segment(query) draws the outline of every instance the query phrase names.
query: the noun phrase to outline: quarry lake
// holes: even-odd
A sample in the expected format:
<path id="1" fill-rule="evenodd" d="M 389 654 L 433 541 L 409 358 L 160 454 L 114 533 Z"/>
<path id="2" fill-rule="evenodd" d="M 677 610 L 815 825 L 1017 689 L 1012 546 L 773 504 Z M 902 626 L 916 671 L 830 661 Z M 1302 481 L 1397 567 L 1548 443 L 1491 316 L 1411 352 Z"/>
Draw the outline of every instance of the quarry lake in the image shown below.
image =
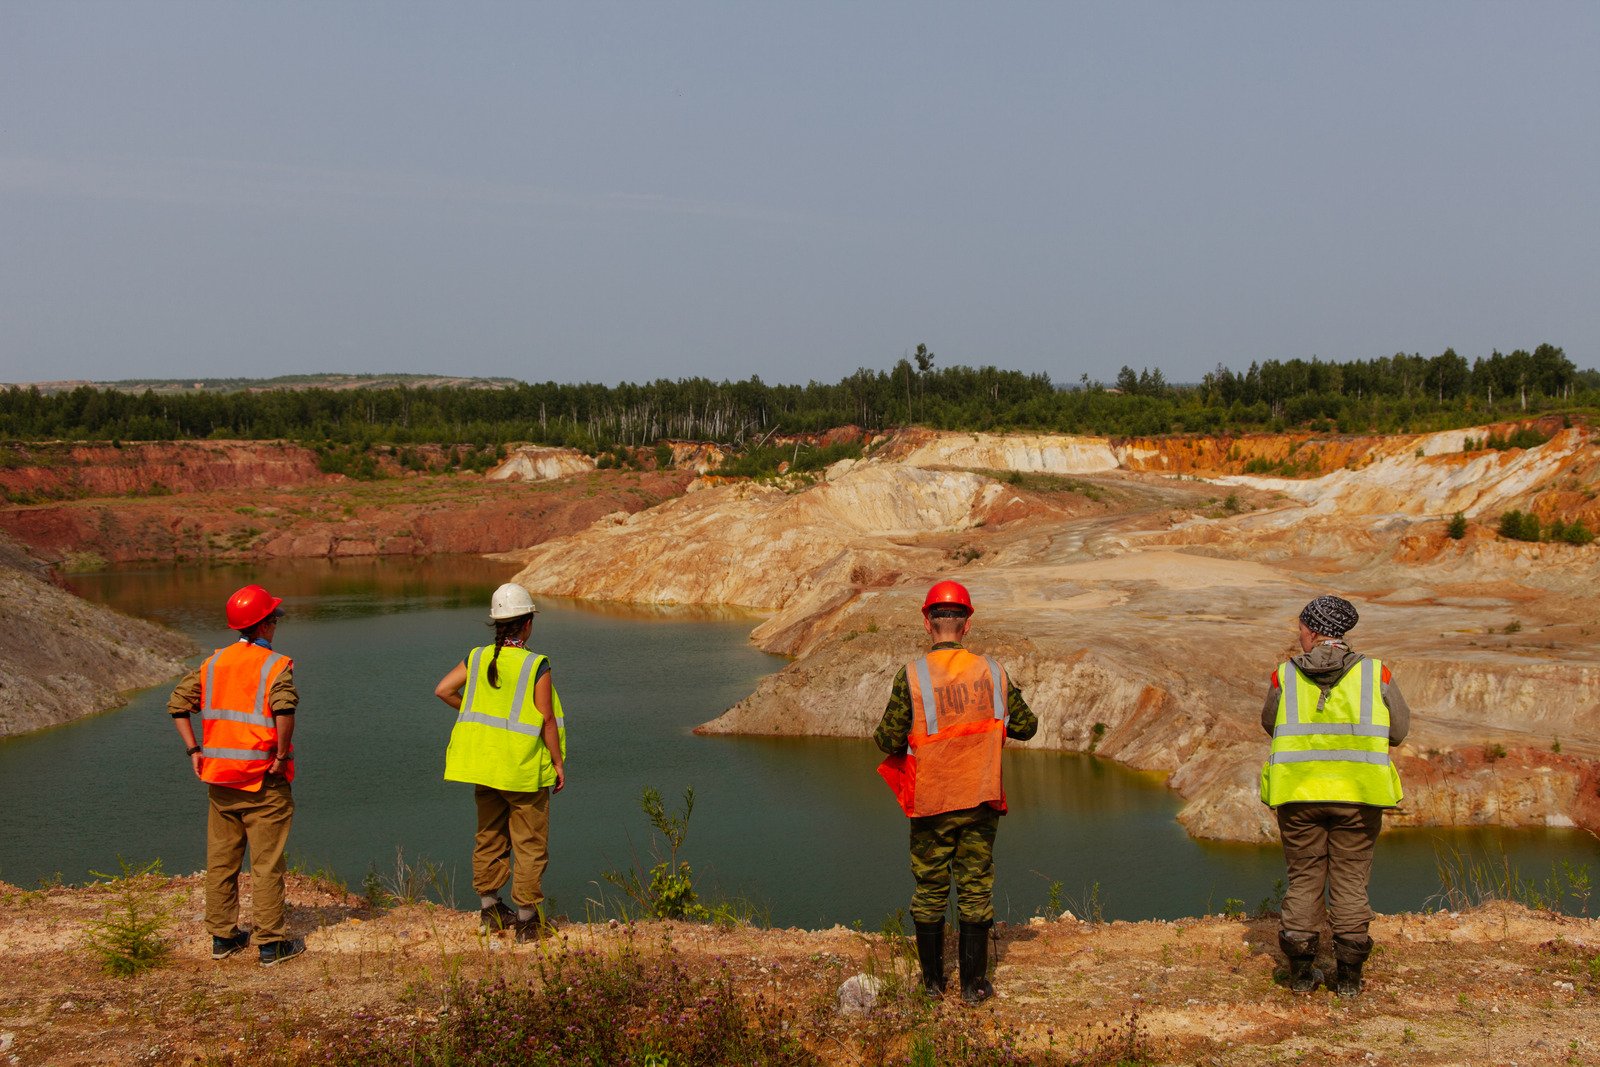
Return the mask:
<path id="1" fill-rule="evenodd" d="M 813 927 L 860 921 L 875 929 L 909 897 L 905 820 L 874 770 L 880 755 L 868 740 L 696 737 L 691 731 L 746 695 L 783 661 L 756 651 L 746 638 L 756 620 L 733 612 L 634 609 L 545 599 L 532 645 L 551 657 L 569 728 L 569 785 L 552 803 L 551 860 L 545 887 L 556 911 L 577 917 L 615 891 L 600 875 L 654 863 L 651 832 L 637 802 L 644 786 L 656 786 L 672 805 L 689 785 L 697 799 L 682 859 L 692 864 L 703 896 L 743 900 L 775 924 Z M 489 633 L 483 624 L 489 592 L 514 569 L 472 557 L 423 560 L 294 561 L 257 566 L 111 571 L 72 579 L 81 595 L 185 631 L 207 650 L 226 640 L 220 605 L 236 586 L 257 580 L 287 599 L 277 647 L 295 658 L 302 703 L 295 741 L 299 762 L 290 859 L 305 870 L 328 869 L 358 891 L 369 869 L 393 881 L 398 851 L 409 864 L 436 863 L 459 905 L 471 906 L 470 851 L 475 817 L 470 788 L 440 778 L 453 714 L 431 694 L 436 681 Z M 1283 874 L 1277 848 L 1193 842 L 1174 819 L 1181 802 L 1156 779 L 1092 757 L 1017 748 L 1007 750 L 1005 772 L 1012 809 L 1000 828 L 996 905 L 1000 916 L 1017 922 L 1041 910 L 1058 881 L 1063 903 L 1081 913 L 1093 894 L 1107 918 L 1175 917 L 1219 910 L 1230 897 L 1254 908 Z M 0 744 L 0 880 L 26 887 L 58 875 L 71 882 L 159 856 L 169 874 L 203 867 L 205 799 L 164 711 L 170 684 L 135 694 L 126 708 Z M 1563 860 L 1595 869 L 1600 847 L 1581 831 L 1389 831 L 1380 839 L 1373 902 L 1382 911 L 1422 908 L 1438 893 L 1440 855 L 1508 856 L 1524 877 L 1542 880 Z"/>

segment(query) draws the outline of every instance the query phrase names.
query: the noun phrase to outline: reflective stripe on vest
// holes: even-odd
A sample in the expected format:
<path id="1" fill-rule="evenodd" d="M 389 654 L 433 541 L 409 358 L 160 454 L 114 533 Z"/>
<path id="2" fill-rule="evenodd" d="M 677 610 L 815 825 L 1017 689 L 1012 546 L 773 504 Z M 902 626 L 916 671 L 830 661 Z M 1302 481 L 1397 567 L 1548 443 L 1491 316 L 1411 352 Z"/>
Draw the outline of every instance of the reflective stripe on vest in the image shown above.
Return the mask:
<path id="1" fill-rule="evenodd" d="M 542 718 L 526 699 L 529 682 L 543 657 L 527 656 L 518 674 L 508 715 L 485 714 L 474 709 L 474 699 L 476 692 L 476 664 L 472 657 L 480 658 L 485 649 L 478 648 L 469 655 L 469 684 L 457 719 L 457 723 L 477 723 L 525 735 L 540 736 L 542 731 Z M 531 723 L 523 721 L 522 714 L 525 709 L 533 711 L 535 718 Z"/>
<path id="2" fill-rule="evenodd" d="M 1365 657 L 1326 693 L 1288 661 L 1279 667 L 1280 695 L 1271 751 L 1261 773 L 1261 801 L 1272 806 L 1294 802 L 1353 803 L 1387 807 L 1397 805 L 1404 795 L 1389 753 L 1389 712 L 1381 693 L 1382 663 Z"/>
<path id="3" fill-rule="evenodd" d="M 532 792 L 555 783 L 554 763 L 542 739 L 542 718 L 533 699 L 539 667 L 547 658 L 520 648 L 501 648 L 498 663 L 499 686 L 490 685 L 487 672 L 494 653 L 492 646 L 472 650 L 467 659 L 467 680 L 446 755 L 445 780 L 473 783 L 513 792 Z M 566 752 L 565 718 L 560 698 L 552 685 L 552 707 L 563 757 Z"/>
<path id="4" fill-rule="evenodd" d="M 202 748 L 201 778 L 206 782 L 249 791 L 259 790 L 277 749 L 276 723 L 268 704 L 268 695 L 275 678 L 293 665 L 289 657 L 243 640 L 216 652 L 203 663 L 201 688 Z M 292 761 L 284 766 L 284 776 L 292 781 L 295 773 Z"/>
<path id="5" fill-rule="evenodd" d="M 893 783 L 903 809 L 909 816 L 918 817 L 990 804 L 1004 811 L 1004 794 L 999 767 L 1007 719 L 1005 674 L 992 657 L 979 657 L 961 649 L 940 649 L 907 665 L 906 673 L 914 712 L 903 773 L 897 769 Z"/>
<path id="6" fill-rule="evenodd" d="M 916 660 L 912 665 L 919 688 L 913 692 L 913 702 L 917 700 L 916 691 L 924 695 L 921 700 L 924 710 L 924 724 L 925 734 L 931 737 L 939 732 L 939 708 L 937 691 L 932 683 L 928 658 Z M 991 657 L 984 657 L 992 682 L 992 695 L 993 717 L 1003 723 L 1007 721 L 1007 706 L 1004 687 L 1004 676 L 997 662 Z M 908 669 L 908 681 L 911 673 Z"/>

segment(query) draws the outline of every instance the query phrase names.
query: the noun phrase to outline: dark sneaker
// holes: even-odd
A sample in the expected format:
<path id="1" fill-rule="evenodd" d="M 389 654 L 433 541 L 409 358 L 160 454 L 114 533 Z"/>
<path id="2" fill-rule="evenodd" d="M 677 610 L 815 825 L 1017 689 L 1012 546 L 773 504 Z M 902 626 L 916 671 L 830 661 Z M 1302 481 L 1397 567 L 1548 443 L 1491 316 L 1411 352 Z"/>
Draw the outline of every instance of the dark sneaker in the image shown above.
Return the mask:
<path id="1" fill-rule="evenodd" d="M 236 929 L 231 936 L 227 938 L 212 936 L 211 959 L 220 960 L 230 957 L 248 947 L 250 939 L 250 933 Z"/>
<path id="2" fill-rule="evenodd" d="M 517 920 L 514 925 L 515 939 L 518 943 L 530 943 L 540 941 L 553 935 L 555 929 L 541 917 L 537 916 L 527 920 Z"/>
<path id="3" fill-rule="evenodd" d="M 502 901 L 497 899 L 494 905 L 481 909 L 480 914 L 480 928 L 487 932 L 494 932 L 513 928 L 517 921 L 517 912 Z"/>
<path id="4" fill-rule="evenodd" d="M 261 966 L 272 966 L 302 954 L 306 950 L 305 942 L 301 939 L 289 939 L 262 944 L 259 950 Z"/>

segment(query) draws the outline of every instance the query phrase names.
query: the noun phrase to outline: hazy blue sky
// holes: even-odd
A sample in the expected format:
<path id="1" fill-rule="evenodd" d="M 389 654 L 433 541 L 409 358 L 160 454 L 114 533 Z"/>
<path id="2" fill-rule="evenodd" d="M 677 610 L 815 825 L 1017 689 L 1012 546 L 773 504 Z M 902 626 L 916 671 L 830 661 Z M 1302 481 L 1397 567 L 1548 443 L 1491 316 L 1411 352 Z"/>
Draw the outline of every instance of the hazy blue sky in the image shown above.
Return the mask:
<path id="1" fill-rule="evenodd" d="M 165 3 L 0 0 L 0 380 L 405 370 L 597 381 L 702 375 L 803 382 L 891 364 L 920 340 L 941 360 L 1108 378 L 1124 363 L 1192 381 L 1211 365 L 1277 357 L 1360 358 L 1454 346 L 1469 357 L 1550 340 L 1587 368 L 1600 346 L 1600 4 L 1340 3 L 897 4 Z"/>

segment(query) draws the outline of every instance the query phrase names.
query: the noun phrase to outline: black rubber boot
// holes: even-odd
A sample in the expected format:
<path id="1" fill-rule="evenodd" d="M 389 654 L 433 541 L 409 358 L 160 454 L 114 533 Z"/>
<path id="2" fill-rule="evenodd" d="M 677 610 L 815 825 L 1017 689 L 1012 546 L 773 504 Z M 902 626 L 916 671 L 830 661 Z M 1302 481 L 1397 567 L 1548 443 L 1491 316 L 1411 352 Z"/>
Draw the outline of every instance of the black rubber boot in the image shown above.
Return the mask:
<path id="1" fill-rule="evenodd" d="M 1333 944 L 1336 967 L 1334 990 L 1340 997 L 1353 997 L 1361 993 L 1363 964 L 1371 953 L 1372 943 L 1370 937 L 1354 937 L 1335 935 Z"/>
<path id="2" fill-rule="evenodd" d="M 988 937 L 992 922 L 971 923 L 963 921 L 959 925 L 959 968 L 962 999 L 975 1005 L 993 997 L 994 989 L 987 976 L 988 948 Z"/>
<path id="3" fill-rule="evenodd" d="M 942 997 L 946 989 L 946 980 L 944 972 L 944 943 L 945 923 L 942 919 L 935 923 L 916 922 L 915 926 L 918 957 L 920 962 L 924 989 L 930 997 Z"/>
<path id="4" fill-rule="evenodd" d="M 1279 947 L 1288 959 L 1289 969 L 1289 988 L 1295 993 L 1311 993 L 1316 987 L 1316 977 L 1313 965 L 1320 940 L 1319 934 L 1301 935 L 1280 931 L 1278 937 Z"/>

